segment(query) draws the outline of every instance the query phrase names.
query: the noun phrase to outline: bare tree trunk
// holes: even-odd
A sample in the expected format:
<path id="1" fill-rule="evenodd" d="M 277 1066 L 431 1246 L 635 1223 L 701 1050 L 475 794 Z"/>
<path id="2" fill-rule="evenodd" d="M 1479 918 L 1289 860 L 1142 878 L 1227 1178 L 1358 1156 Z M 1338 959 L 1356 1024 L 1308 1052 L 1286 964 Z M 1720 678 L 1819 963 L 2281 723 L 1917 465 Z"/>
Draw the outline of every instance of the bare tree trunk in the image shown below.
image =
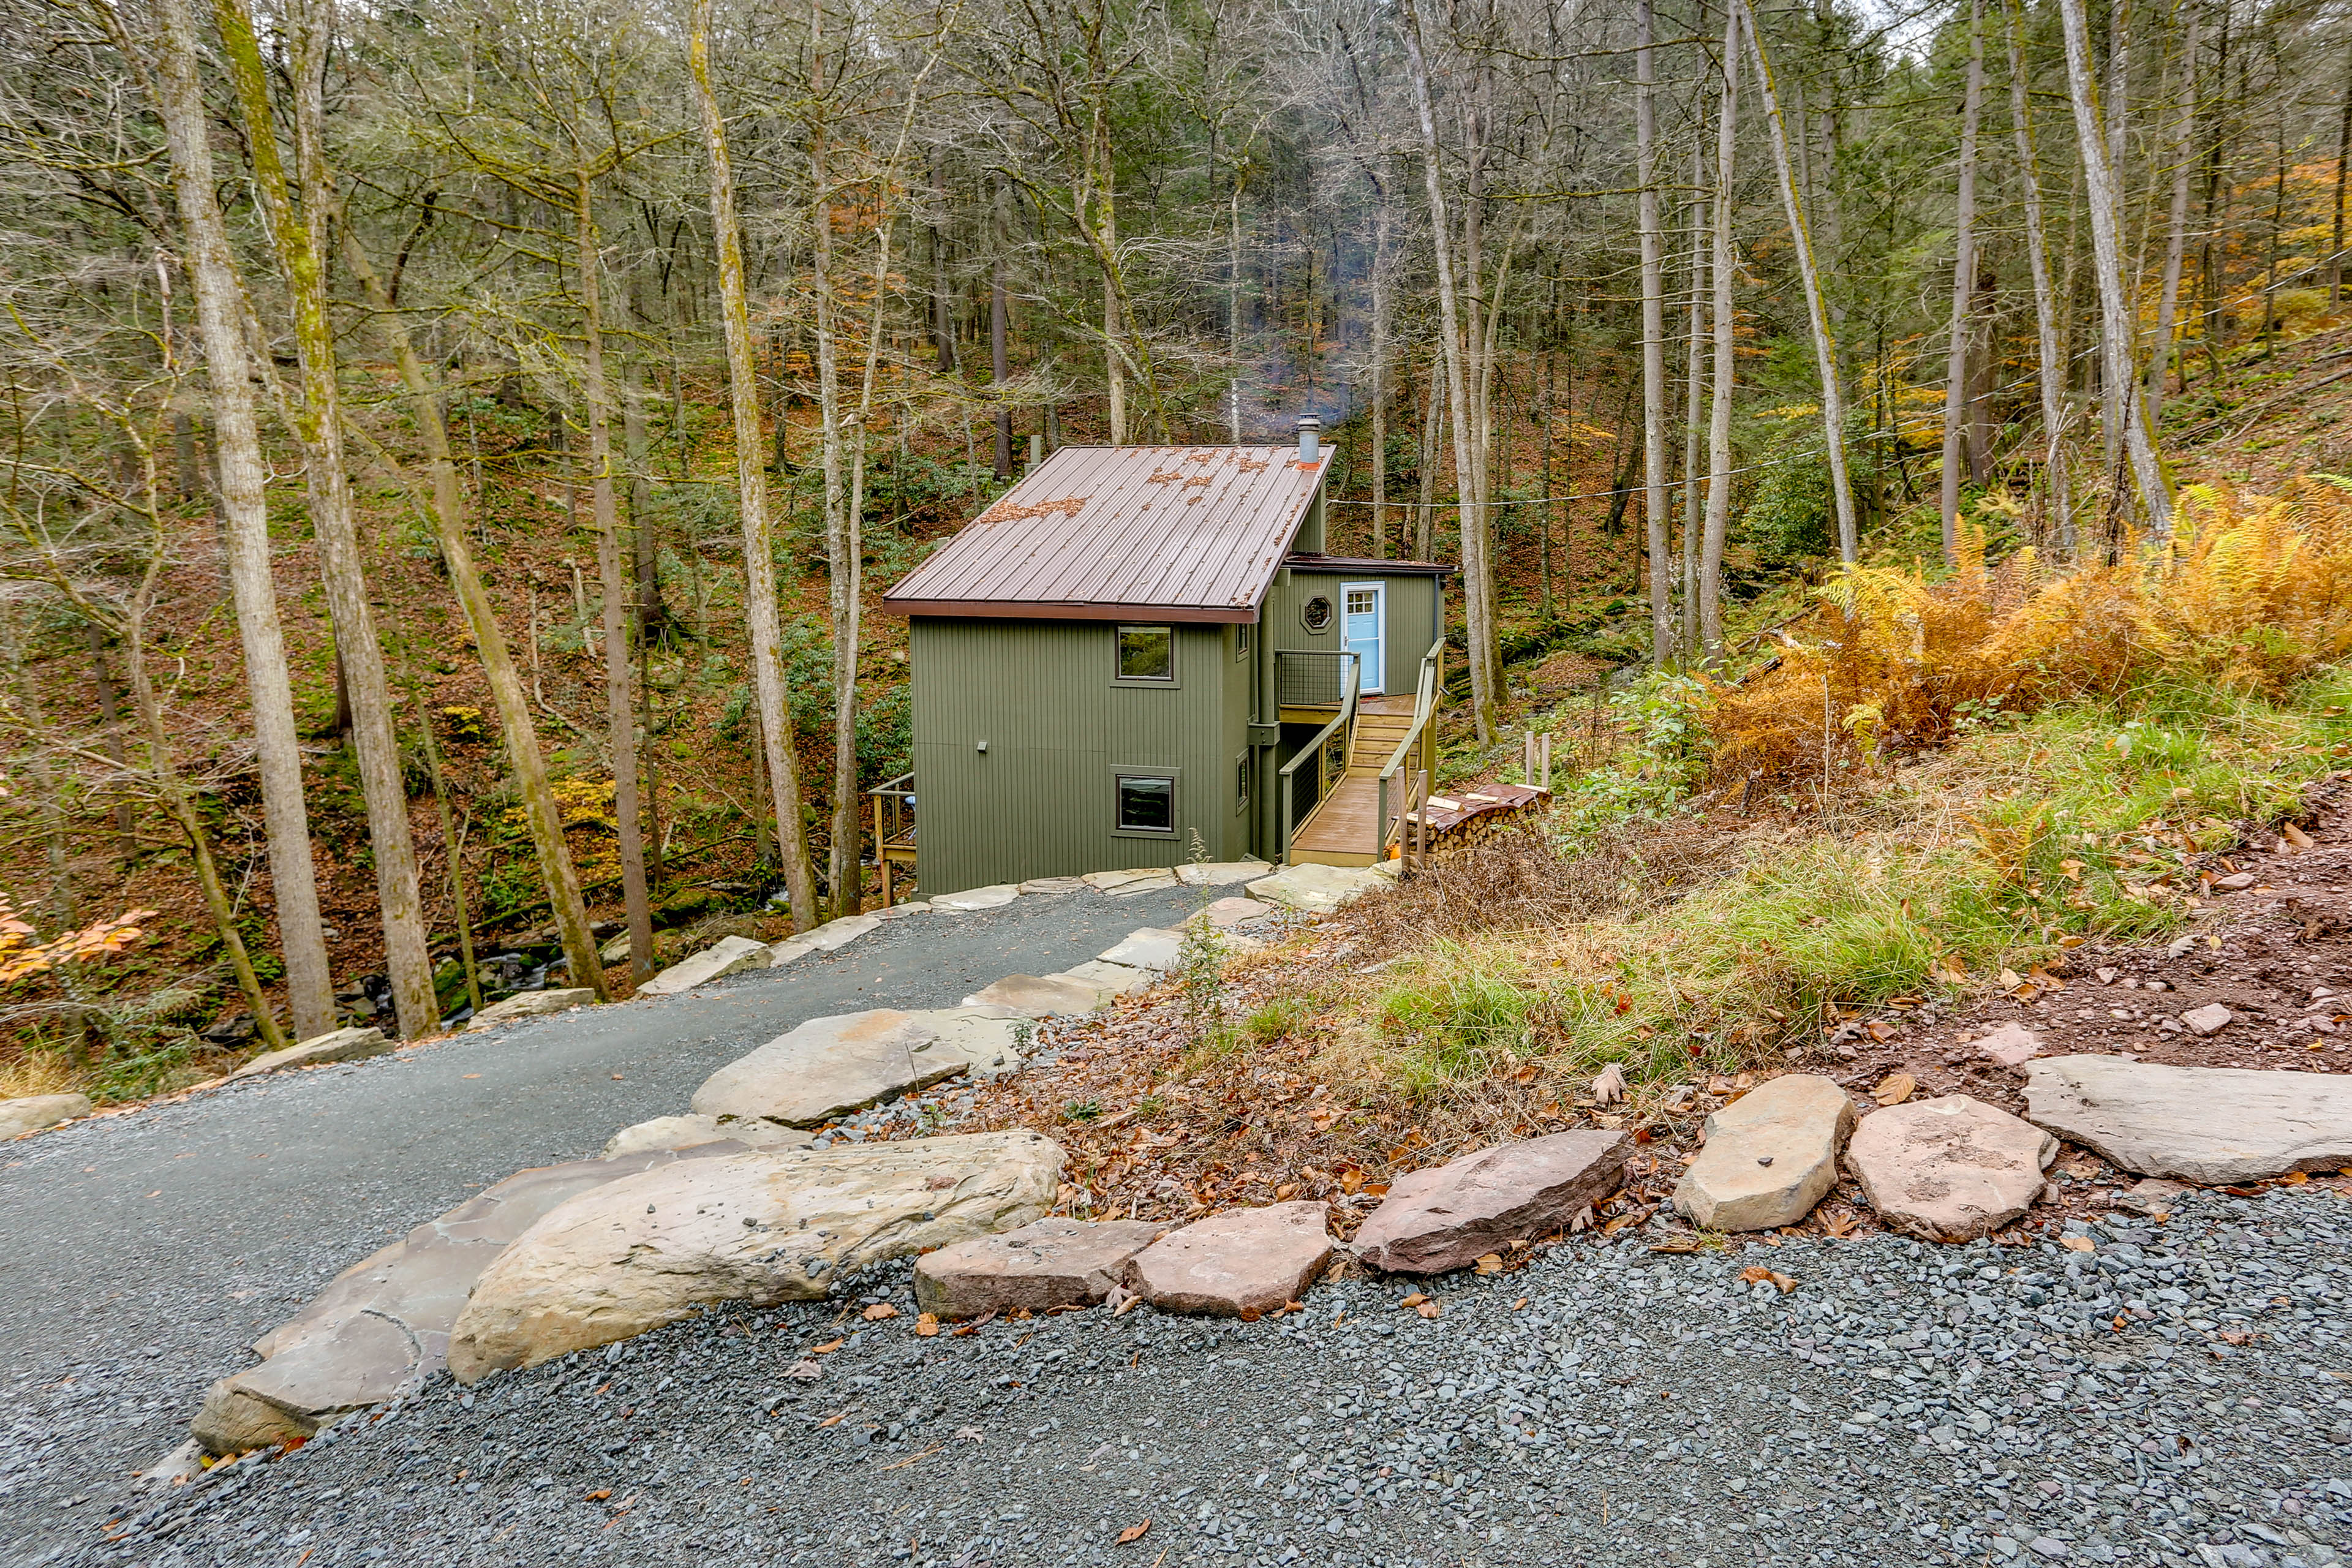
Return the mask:
<path id="1" fill-rule="evenodd" d="M 2082 0 L 2059 0 L 2066 47 L 2070 89 L 2092 227 L 2096 279 L 2102 310 L 2104 364 L 2107 384 L 2131 389 L 2133 395 L 2120 399 L 2125 442 L 2140 504 L 2155 537 L 2169 538 L 2172 523 L 2172 497 L 2146 421 L 2146 406 L 2137 393 L 2132 363 L 2135 333 L 2129 301 L 2125 297 L 2114 175 L 2101 135 L 2100 108 L 2092 76 Z"/>
<path id="2" fill-rule="evenodd" d="M 1706 302 L 1702 286 L 1706 268 L 1706 202 L 1705 198 L 1704 100 L 1697 108 L 1690 186 L 1694 195 L 1687 208 L 1691 241 L 1687 299 L 1682 557 L 1682 606 L 1679 647 L 1685 659 L 1695 655 L 1700 645 L 1698 614 L 1703 501 L 1701 479 L 1705 429 L 1701 416 L 1705 386 Z"/>
<path id="3" fill-rule="evenodd" d="M 1643 446 L 1647 458 L 1644 508 L 1654 663 L 1662 667 L 1670 662 L 1674 648 L 1667 441 L 1667 388 L 1664 364 L 1664 250 L 1656 164 L 1654 0 L 1638 0 L 1637 120 L 1643 390 Z"/>
<path id="4" fill-rule="evenodd" d="M 739 493 L 746 574 L 746 602 L 765 766 L 772 784 L 779 850 L 795 928 L 809 929 L 817 920 L 814 882 L 802 816 L 802 801 L 785 700 L 765 471 L 760 461 L 761 447 L 757 380 L 731 163 L 710 73 L 709 37 L 712 0 L 693 0 L 688 44 L 689 64 L 709 169 L 717 265 L 737 449 Z"/>
<path id="5" fill-rule="evenodd" d="M 934 340 L 936 369 L 942 376 L 956 373 L 956 348 L 951 293 L 947 275 L 947 242 L 942 224 L 934 221 L 929 227 L 931 283 L 931 334 Z M 930 154 L 929 177 L 933 200 L 944 207 L 948 200 L 943 150 L 935 147 Z"/>
<path id="6" fill-rule="evenodd" d="M 1009 378 L 1008 331 L 1009 328 L 1006 276 L 1006 251 L 1010 243 L 1009 227 L 1004 219 L 1005 184 L 999 181 L 993 205 L 993 248 L 990 296 L 990 330 L 991 372 L 997 402 L 994 421 L 993 470 L 998 480 L 1008 480 L 1013 475 L 1011 410 L 1003 400 Z"/>
<path id="7" fill-rule="evenodd" d="M 332 25 L 321 0 L 297 0 L 284 13 L 296 157 L 294 186 L 290 190 L 278 152 L 268 76 L 244 0 L 215 0 L 228 71 L 236 89 L 260 203 L 288 290 L 304 394 L 293 422 L 305 452 L 311 515 L 326 595 L 352 700 L 353 738 L 370 826 L 386 961 L 399 1029 L 410 1040 L 433 1032 L 439 1024 L 415 859 L 383 659 L 365 579 L 364 556 L 343 456 L 339 381 L 328 297 L 326 240 L 334 208 L 326 163 L 323 89 Z"/>
<path id="8" fill-rule="evenodd" d="M 2109 43 L 2106 83 L 2100 106 L 2111 185 L 2108 198 L 2116 224 L 2119 284 L 2127 301 L 2133 297 L 2121 274 L 2126 174 L 2125 142 L 2128 57 L 2128 0 L 2109 0 L 2107 11 Z M 2123 412 L 2126 382 L 2113 374 L 2118 362 L 2111 356 L 2102 358 L 2103 456 L 2105 471 L 2117 475 L 2123 450 Z M 2135 349 L 2127 363 L 2137 363 L 2137 315 L 2135 309 L 2129 312 Z"/>
<path id="9" fill-rule="evenodd" d="M 367 295 L 390 343 L 431 468 L 436 536 L 449 579 L 473 638 L 499 721 L 508 758 L 572 984 L 590 987 L 602 1001 L 609 998 L 598 950 L 589 926 L 580 883 L 564 837 L 561 811 L 553 796 L 523 681 L 471 551 L 462 491 L 442 417 L 437 390 L 415 351 L 403 317 L 354 236 L 344 226 L 342 247 L 347 267 Z"/>
<path id="10" fill-rule="evenodd" d="M 263 463 L 252 391 L 253 368 L 241 330 L 241 288 L 218 203 L 194 26 L 184 0 L 157 0 L 154 14 L 160 35 L 153 58 L 159 110 L 172 154 L 173 184 L 207 371 L 212 445 L 227 539 L 228 565 L 255 733 L 273 895 L 294 1035 L 302 1039 L 332 1031 L 335 1020 L 331 968 L 323 935 L 302 784 L 299 745 L 271 565 Z"/>
<path id="11" fill-rule="evenodd" d="M 1737 4 L 1728 9 L 1724 44 L 1712 237 L 1714 375 L 1709 447 L 1710 478 L 1697 584 L 1699 638 L 1706 658 L 1712 662 L 1721 646 L 1721 573 L 1729 510 L 1732 478 L 1731 416 L 1736 378 L 1736 348 L 1734 306 L 1735 263 L 1731 231 L 1741 9 Z"/>
<path id="12" fill-rule="evenodd" d="M 1948 567 L 1958 563 L 1958 519 L 1962 474 L 1962 447 L 1976 273 L 1975 198 L 1977 147 L 1983 72 L 1980 0 L 1969 0 L 1969 60 L 1966 79 L 1956 202 L 1956 256 L 1953 277 L 1944 409 L 1940 510 L 1943 557 Z"/>
<path id="13" fill-rule="evenodd" d="M 574 171 L 573 219 L 583 338 L 583 374 L 588 420 L 589 462 L 602 599 L 608 733 L 615 786 L 614 813 L 630 948 L 629 973 L 633 986 L 652 978 L 653 929 L 646 877 L 629 641 L 629 583 L 623 567 L 611 441 L 612 399 L 604 360 L 600 237 L 594 216 L 592 183 L 585 168 Z"/>
<path id="14" fill-rule="evenodd" d="M 2166 252 L 2158 318 L 2145 388 L 2147 421 L 2155 427 L 2167 390 L 2174 350 L 2173 339 L 2185 255 L 2192 143 L 2196 117 L 2200 11 L 2194 0 L 2185 0 L 2189 14 L 2184 38 L 2180 95 L 2175 106 L 2175 126 L 2169 151 L 2171 183 Z M 2331 252 L 2331 299 L 2335 289 L 2335 258 Z"/>
<path id="15" fill-rule="evenodd" d="M 2329 300 L 2331 307 L 2342 302 L 2343 262 L 2345 249 L 2346 205 L 2347 174 L 2352 172 L 2352 51 L 2348 51 L 2345 71 L 2346 84 L 2338 129 L 2338 143 L 2336 160 L 2329 270 Z M 2192 71 L 2191 89 L 2193 96 L 2194 81 Z M 2194 23 L 2190 34 L 2194 39 Z"/>
<path id="16" fill-rule="evenodd" d="M 1228 353 L 1232 379 L 1227 394 L 1229 441 L 1238 447 L 1242 437 L 1242 388 L 1243 363 L 1241 313 L 1242 288 L 1242 231 L 1239 209 L 1246 177 L 1236 161 L 1228 203 L 1228 283 L 1227 324 Z"/>
<path id="17" fill-rule="evenodd" d="M 1432 363 L 1424 378 L 1427 383 L 1420 437 L 1413 549 L 1416 560 L 1433 560 L 1433 538 L 1436 465 L 1439 452 L 1438 427 L 1444 414 L 1444 392 L 1435 363 Z"/>
<path id="18" fill-rule="evenodd" d="M 2041 187 L 2029 100 L 2029 79 L 2019 0 L 2008 0 L 2011 119 L 2023 195 L 2026 242 L 2037 317 L 2038 375 L 2045 432 L 2045 471 L 2061 552 L 2071 559 L 2076 550 L 2070 479 L 2063 446 L 2065 421 L 2065 362 L 2062 348 L 2058 309 L 2048 258 Z"/>
<path id="19" fill-rule="evenodd" d="M 1418 112 L 1426 199 L 1430 207 L 1446 372 L 1447 402 L 1456 469 L 1457 510 L 1460 524 L 1467 658 L 1475 733 L 1481 745 L 1493 743 L 1496 722 L 1494 628 L 1487 622 L 1479 585 L 1485 582 L 1483 521 L 1478 512 L 1465 356 L 1475 346 L 1465 342 L 1462 308 L 1458 298 L 1434 119 L 1417 14 L 1412 0 L 1405 0 L 1403 35 Z"/>
<path id="20" fill-rule="evenodd" d="M 1792 166 L 1789 136 L 1782 118 L 1769 61 L 1746 1 L 1740 0 L 1738 7 L 1757 68 L 1768 129 L 1807 303 L 1822 395 L 1822 409 L 1842 560 L 1850 566 L 1858 561 L 1858 530 L 1843 442 L 1844 411 L 1836 343 L 1814 257 L 1802 195 Z"/>
<path id="21" fill-rule="evenodd" d="M 1391 394 L 1389 378 L 1390 334 L 1393 289 L 1390 272 L 1389 247 L 1393 216 L 1388 185 L 1384 179 L 1379 182 L 1371 282 L 1372 290 L 1370 424 L 1372 455 L 1370 540 L 1373 559 L 1388 559 L 1387 523 L 1387 418 Z"/>

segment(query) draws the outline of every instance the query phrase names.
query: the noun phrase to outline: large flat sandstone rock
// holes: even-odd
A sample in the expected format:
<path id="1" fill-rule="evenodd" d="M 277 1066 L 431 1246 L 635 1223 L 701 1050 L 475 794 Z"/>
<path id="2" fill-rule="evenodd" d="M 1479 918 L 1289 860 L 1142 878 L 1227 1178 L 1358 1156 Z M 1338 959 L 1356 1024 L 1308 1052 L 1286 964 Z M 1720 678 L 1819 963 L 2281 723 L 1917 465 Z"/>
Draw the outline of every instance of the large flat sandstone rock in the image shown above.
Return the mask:
<path id="1" fill-rule="evenodd" d="M 661 1327 L 717 1300 L 742 1300 L 757 1305 L 822 1298 L 833 1281 L 877 1262 L 1026 1224 L 1044 1216 L 1054 1201 L 1064 1163 L 1061 1148 L 1032 1131 L 1013 1131 L 818 1150 L 747 1152 L 675 1163 L 588 1193 L 547 1215 L 484 1271 L 449 1336 L 448 1364 L 458 1382 L 471 1384 L 496 1369 L 525 1366 Z"/>
<path id="2" fill-rule="evenodd" d="M 810 1127 L 970 1070 L 970 1058 L 942 1040 L 941 1029 L 913 1014 L 892 1009 L 813 1018 L 712 1074 L 693 1095 L 689 1109 L 697 1114 L 773 1121 L 789 1126 Z"/>
<path id="3" fill-rule="evenodd" d="M 958 892 L 936 895 L 929 900 L 932 909 L 950 912 L 975 912 L 1009 904 L 1020 894 L 1020 889 L 1013 885 L 996 885 Z"/>
<path id="4" fill-rule="evenodd" d="M 1633 1141 L 1619 1131 L 1576 1131 L 1497 1145 L 1434 1167 L 1406 1173 L 1393 1181 L 1386 1196 L 1360 1227 L 1353 1243 L 1358 1258 L 1373 1268 L 1393 1272 L 1435 1274 L 1461 1268 L 1517 1240 L 1529 1240 L 1566 1227 L 1578 1213 L 1618 1187 Z"/>
<path id="5" fill-rule="evenodd" d="M 486 1006 L 466 1024 L 468 1030 L 482 1030 L 527 1018 L 555 1014 L 578 1006 L 594 1005 L 596 998 L 593 988 L 572 987 L 520 993 Z"/>
<path id="6" fill-rule="evenodd" d="M 641 997 L 676 994 L 697 986 L 747 969 L 773 963 L 770 945 L 747 937 L 729 936 L 711 947 L 664 970 L 636 988 L 636 994 Z"/>
<path id="7" fill-rule="evenodd" d="M 1307 913 L 1332 910 L 1361 894 L 1391 886 L 1391 879 L 1382 875 L 1377 868 L 1339 868 L 1309 863 L 1292 866 L 1248 884 L 1247 891 L 1254 900 L 1286 906 Z"/>
<path id="8" fill-rule="evenodd" d="M 1185 885 L 1195 887 L 1221 886 L 1246 882 L 1265 877 L 1276 869 L 1270 863 L 1255 858 L 1233 862 L 1213 862 L 1184 865 L 1173 868 L 1176 878 Z"/>
<path id="9" fill-rule="evenodd" d="M 1799 1223 L 1835 1183 L 1838 1156 L 1855 1123 L 1853 1101 L 1836 1082 L 1818 1074 L 1789 1074 L 1768 1081 L 1709 1115 L 1702 1151 L 1675 1192 L 1675 1207 L 1704 1229 L 1728 1232 L 1762 1230 Z"/>
<path id="10" fill-rule="evenodd" d="M 312 1037 L 247 1061 L 229 1075 L 231 1080 L 296 1068 L 364 1059 L 389 1054 L 395 1046 L 378 1029 L 372 1026 L 345 1028 Z"/>
<path id="11" fill-rule="evenodd" d="M 1013 1231 L 961 1241 L 923 1256 L 915 1266 L 914 1285 L 918 1305 L 942 1318 L 971 1318 L 988 1312 L 1040 1311 L 1098 1302 L 1122 1279 L 1127 1263 L 1166 1231 L 1164 1224 L 1139 1221 L 1087 1222 L 1048 1217 Z"/>
<path id="12" fill-rule="evenodd" d="M 966 1000 L 966 1005 L 998 1005 L 1035 1020 L 1058 1016 L 1085 1016 L 1100 1010 L 1108 1004 L 1109 993 L 1096 984 L 1065 975 L 1012 974 L 1000 979 Z"/>
<path id="13" fill-rule="evenodd" d="M 1099 892 L 1116 895 L 1160 889 L 1177 885 L 1173 869 L 1167 868 L 1137 868 L 1085 873 L 1081 879 L 1085 885 Z"/>
<path id="14" fill-rule="evenodd" d="M 1018 1070 L 1024 1063 L 1018 1045 L 1030 1022 L 1022 1015 L 1003 1006 L 978 1005 L 913 1012 L 909 1016 L 913 1029 L 929 1032 L 929 1043 L 910 1047 L 910 1059 L 928 1071 L 933 1062 L 944 1063 L 951 1057 L 961 1057 L 973 1078 L 992 1078 Z"/>
<path id="15" fill-rule="evenodd" d="M 1874 1207 L 1890 1227 L 1927 1240 L 1966 1241 L 1985 1236 L 2023 1215 L 2042 1189 L 2044 1171 L 2055 1156 L 2058 1142 L 2039 1128 L 1969 1096 L 1955 1095 L 1885 1107 L 1863 1119 L 1848 1142 L 1845 1162 Z"/>
<path id="16" fill-rule="evenodd" d="M 610 1160 L 652 1151 L 694 1148 L 728 1140 L 748 1148 L 806 1147 L 814 1139 L 811 1133 L 761 1119 L 720 1119 L 711 1116 L 689 1114 L 655 1118 L 626 1127 L 614 1134 L 601 1151 L 600 1158 Z"/>
<path id="17" fill-rule="evenodd" d="M 2168 1067 L 2104 1056 L 2074 1055 L 2032 1061 L 2027 1068 L 2028 1115 L 2035 1123 L 2095 1151 L 2121 1168 L 2142 1174 L 2213 1185 L 2264 1179 L 2296 1170 L 2335 1169 L 2352 1163 L 2352 1076 L 2251 1069 Z"/>
<path id="18" fill-rule="evenodd" d="M 1131 968 L 1149 969 L 1164 973 L 1173 971 L 1181 962 L 1182 935 L 1181 931 L 1160 928 L 1141 928 L 1131 931 L 1119 942 L 1098 955 L 1098 961 Z"/>
<path id="19" fill-rule="evenodd" d="M 879 928 L 884 922 L 879 913 L 842 917 L 770 947 L 770 967 L 784 966 L 807 954 L 834 952 Z"/>
<path id="20" fill-rule="evenodd" d="M 1328 1261 L 1333 1248 L 1328 1231 L 1328 1208 L 1320 1202 L 1299 1201 L 1217 1214 L 1166 1235 L 1129 1260 L 1126 1285 L 1161 1310 L 1253 1317 L 1300 1299 Z"/>
<path id="21" fill-rule="evenodd" d="M 509 1177 L 347 1269 L 297 1315 L 253 1342 L 261 1364 L 216 1382 L 205 1394 L 191 1430 L 208 1453 L 225 1454 L 303 1439 L 340 1414 L 377 1404 L 427 1378 L 444 1364 L 448 1335 L 477 1279 L 494 1258 L 554 1208 L 586 1191 L 681 1159 L 666 1151 L 529 1169 Z M 723 1143 L 683 1157 L 702 1158 L 740 1147 Z"/>
<path id="22" fill-rule="evenodd" d="M 29 1096 L 0 1101 L 0 1138 L 13 1137 L 90 1114 L 91 1103 L 88 1097 L 77 1093 Z"/>

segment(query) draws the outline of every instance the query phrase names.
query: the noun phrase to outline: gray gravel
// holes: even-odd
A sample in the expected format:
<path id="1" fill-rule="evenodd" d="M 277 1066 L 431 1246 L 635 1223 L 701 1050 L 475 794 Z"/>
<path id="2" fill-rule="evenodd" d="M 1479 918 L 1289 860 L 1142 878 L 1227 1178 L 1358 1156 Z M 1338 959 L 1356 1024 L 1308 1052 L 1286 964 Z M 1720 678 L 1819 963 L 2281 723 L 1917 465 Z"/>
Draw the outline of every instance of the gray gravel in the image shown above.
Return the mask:
<path id="1" fill-rule="evenodd" d="M 253 1360 L 244 1347 L 376 1247 L 520 1168 L 593 1155 L 619 1127 L 681 1110 L 708 1073 L 809 1017 L 877 1005 L 946 1006 L 1013 970 L 1045 973 L 1087 960 L 1139 927 L 1169 925 L 1198 905 L 1193 889 L 1127 896 L 1024 897 L 996 910 L 897 919 L 837 953 L 730 978 L 681 996 L 562 1016 L 425 1046 L 365 1063 L 256 1079 L 124 1117 L 93 1121 L 0 1147 L 0 1386 L 9 1393 L 5 1441 L 0 1441 L 0 1564 L 35 1560 L 116 1514 L 125 1478 L 180 1442 L 205 1386 Z M 253 1560 L 290 1563 L 299 1551 Z"/>
<path id="2" fill-rule="evenodd" d="M 2094 1231 L 2099 1249 L 1936 1247 L 1881 1236 L 1694 1256 L 1652 1256 L 1635 1240 L 1572 1244 L 1509 1276 L 1440 1280 L 1437 1321 L 1399 1308 L 1404 1284 L 1362 1280 L 1317 1290 L 1305 1316 L 1246 1325 L 1097 1311 L 916 1338 L 904 1267 L 870 1275 L 833 1305 L 723 1313 L 461 1392 L 446 1382 L 282 1458 L 255 1457 L 139 1510 L 118 1487 L 92 1498 L 62 1559 L 96 1563 L 1668 1563 L 1679 1565 L 2055 1562 L 2332 1565 L 2352 1519 L 2352 1360 L 2345 1342 L 2347 1216 L 2339 1198 L 2308 1192 L 2188 1199 L 2167 1226 Z M 17 1445 L 145 1389 L 136 1362 L 117 1362 L 72 1385 L 18 1388 Z M 813 1384 L 784 1375 L 803 1352 L 841 1335 Z M 1793 1278 L 1791 1293 L 1737 1279 L 1752 1263 Z M 866 1324 L 855 1309 L 880 1297 L 903 1315 Z M 1150 1518 L 1150 1532 L 1125 1547 L 1116 1534 Z"/>

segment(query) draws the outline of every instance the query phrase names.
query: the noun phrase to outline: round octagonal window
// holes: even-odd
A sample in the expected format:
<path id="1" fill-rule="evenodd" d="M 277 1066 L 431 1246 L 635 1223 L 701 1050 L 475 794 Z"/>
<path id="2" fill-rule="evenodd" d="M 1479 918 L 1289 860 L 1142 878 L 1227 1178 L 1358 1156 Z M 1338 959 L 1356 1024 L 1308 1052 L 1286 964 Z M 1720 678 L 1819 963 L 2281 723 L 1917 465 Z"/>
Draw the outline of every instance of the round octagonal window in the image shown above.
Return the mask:
<path id="1" fill-rule="evenodd" d="M 1308 630 L 1318 633 L 1327 629 L 1331 624 L 1334 613 L 1331 601 L 1327 596 L 1318 595 L 1306 602 L 1302 608 L 1302 621 Z"/>

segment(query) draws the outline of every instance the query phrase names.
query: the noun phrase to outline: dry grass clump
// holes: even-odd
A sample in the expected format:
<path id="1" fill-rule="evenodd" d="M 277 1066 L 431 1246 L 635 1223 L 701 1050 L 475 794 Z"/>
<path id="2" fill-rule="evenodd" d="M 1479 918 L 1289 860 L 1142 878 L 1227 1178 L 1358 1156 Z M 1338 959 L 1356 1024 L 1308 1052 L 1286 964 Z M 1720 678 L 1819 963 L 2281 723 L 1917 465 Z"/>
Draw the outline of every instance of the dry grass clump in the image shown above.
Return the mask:
<path id="1" fill-rule="evenodd" d="M 1857 567 L 1825 587 L 1820 607 L 1790 635 L 1776 662 L 1737 686 L 1711 686 L 1706 711 L 1717 778 L 1818 779 L 1834 769 L 1940 744 L 1997 713 L 2023 714 L 2074 697 L 2113 698 L 2155 682 L 2190 681 L 2247 695 L 2276 696 L 2294 679 L 2352 650 L 2352 495 L 2325 481 L 2297 480 L 2272 498 L 2200 487 L 2182 492 L 2179 534 L 2166 545 L 2126 549 L 2117 563 L 2053 572 L 2029 549 L 1989 567 L 1981 531 L 1968 532 L 1958 573 L 1939 583 L 1897 568 Z"/>
<path id="2" fill-rule="evenodd" d="M 1540 819 L 1520 823 L 1477 844 L 1438 856 L 1386 898 L 1365 900 L 1350 910 L 1358 952 L 1373 960 L 1423 950 L 1439 942 L 1593 920 L 1629 920 L 1664 909 L 1696 887 L 1730 872 L 1742 862 L 1752 830 L 1691 817 L 1664 821 L 1631 820 L 1603 830 L 1570 852 L 1549 833 Z"/>

